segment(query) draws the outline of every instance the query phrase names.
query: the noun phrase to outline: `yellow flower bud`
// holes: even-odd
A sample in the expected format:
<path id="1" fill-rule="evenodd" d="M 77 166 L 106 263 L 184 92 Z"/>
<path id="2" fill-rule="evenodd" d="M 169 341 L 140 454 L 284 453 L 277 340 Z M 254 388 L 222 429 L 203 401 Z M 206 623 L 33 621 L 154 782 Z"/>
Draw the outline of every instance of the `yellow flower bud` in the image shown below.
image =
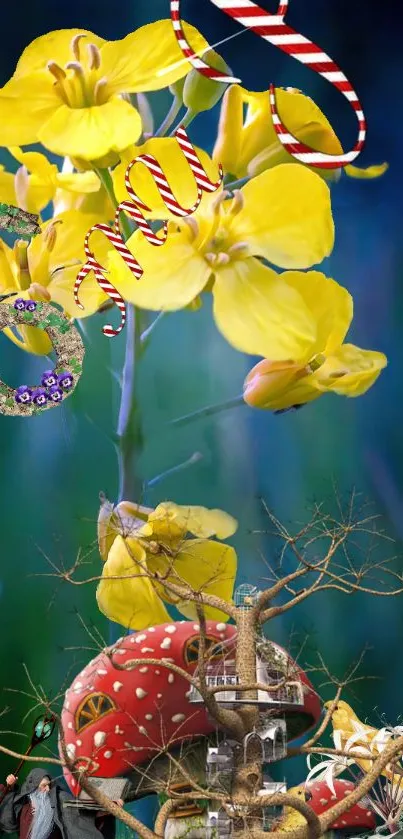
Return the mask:
<path id="1" fill-rule="evenodd" d="M 186 107 L 195 114 L 212 108 L 221 98 L 225 92 L 226 86 L 223 82 L 218 82 L 208 78 L 199 73 L 196 69 L 192 69 L 186 77 L 183 90 L 183 102 Z M 232 75 L 232 72 L 222 57 L 210 48 L 203 56 L 203 59 L 212 67 L 227 75 Z"/>

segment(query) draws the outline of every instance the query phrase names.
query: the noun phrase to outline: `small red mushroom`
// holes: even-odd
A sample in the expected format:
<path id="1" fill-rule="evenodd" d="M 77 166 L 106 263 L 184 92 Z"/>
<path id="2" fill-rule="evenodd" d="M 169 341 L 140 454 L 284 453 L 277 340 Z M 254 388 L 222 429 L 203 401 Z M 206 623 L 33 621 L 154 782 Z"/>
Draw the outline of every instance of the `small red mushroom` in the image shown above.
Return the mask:
<path id="1" fill-rule="evenodd" d="M 356 786 L 353 782 L 345 779 L 333 779 L 334 791 L 334 795 L 325 780 L 317 780 L 306 785 L 305 790 L 308 795 L 308 804 L 317 815 L 320 816 L 355 790 Z M 362 831 L 367 830 L 374 831 L 376 827 L 376 820 L 374 812 L 368 808 L 364 801 L 360 801 L 341 815 L 328 829 L 333 830 L 347 831 L 356 830 Z M 309 792 L 313 796 L 309 800 Z"/>

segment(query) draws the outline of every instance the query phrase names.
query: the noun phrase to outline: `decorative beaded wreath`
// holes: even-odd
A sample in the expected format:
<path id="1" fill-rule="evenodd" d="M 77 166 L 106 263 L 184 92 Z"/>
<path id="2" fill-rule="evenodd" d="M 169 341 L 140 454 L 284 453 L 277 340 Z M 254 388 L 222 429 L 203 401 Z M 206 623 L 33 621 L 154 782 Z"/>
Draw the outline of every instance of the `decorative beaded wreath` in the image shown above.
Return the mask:
<path id="1" fill-rule="evenodd" d="M 46 303 L 18 298 L 11 304 L 0 304 L 0 330 L 19 325 L 39 327 L 46 331 L 51 341 L 57 357 L 57 364 L 53 370 L 46 370 L 41 379 L 41 384 L 36 386 L 22 385 L 15 390 L 0 380 L 0 413 L 15 416 L 30 416 L 59 404 L 73 392 L 80 378 L 85 350 L 81 337 L 76 327 L 56 308 Z"/>

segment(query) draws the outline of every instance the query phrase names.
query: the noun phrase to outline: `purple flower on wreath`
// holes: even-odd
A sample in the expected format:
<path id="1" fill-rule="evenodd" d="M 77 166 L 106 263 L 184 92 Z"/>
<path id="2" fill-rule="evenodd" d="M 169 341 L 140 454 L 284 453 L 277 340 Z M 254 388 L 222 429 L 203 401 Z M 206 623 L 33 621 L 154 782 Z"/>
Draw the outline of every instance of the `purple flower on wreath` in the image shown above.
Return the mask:
<path id="1" fill-rule="evenodd" d="M 30 312 L 35 311 L 37 307 L 37 303 L 36 302 L 32 300 L 28 300 L 25 304 L 25 310 Z"/>
<path id="2" fill-rule="evenodd" d="M 41 384 L 46 388 L 49 388 L 58 384 L 58 378 L 56 374 L 55 374 L 53 370 L 48 370 L 43 373 L 41 380 Z"/>
<path id="3" fill-rule="evenodd" d="M 38 388 L 33 392 L 32 396 L 32 400 L 37 406 L 41 407 L 47 403 L 48 399 L 48 395 L 45 389 L 43 388 Z"/>
<path id="4" fill-rule="evenodd" d="M 58 383 L 61 388 L 66 391 L 71 389 L 73 385 L 73 378 L 72 374 L 68 371 L 63 371 L 58 377 Z"/>
<path id="5" fill-rule="evenodd" d="M 48 389 L 48 393 L 49 399 L 55 402 L 58 402 L 62 400 L 64 396 L 64 394 L 61 388 L 57 385 L 53 385 Z"/>
<path id="6" fill-rule="evenodd" d="M 15 397 L 15 401 L 20 404 L 26 404 L 32 402 L 32 391 L 27 385 L 22 385 L 16 390 Z"/>
<path id="7" fill-rule="evenodd" d="M 14 302 L 13 306 L 17 311 L 21 311 L 25 310 L 26 301 L 24 299 L 20 298 L 19 298 Z"/>

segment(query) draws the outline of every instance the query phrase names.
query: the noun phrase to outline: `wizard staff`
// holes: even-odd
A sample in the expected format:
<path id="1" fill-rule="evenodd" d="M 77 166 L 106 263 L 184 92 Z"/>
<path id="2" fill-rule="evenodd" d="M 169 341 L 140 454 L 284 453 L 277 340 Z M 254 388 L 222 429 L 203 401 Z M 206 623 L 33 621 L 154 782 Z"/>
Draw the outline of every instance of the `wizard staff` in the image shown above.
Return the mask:
<path id="1" fill-rule="evenodd" d="M 52 714 L 45 714 L 44 716 L 38 717 L 33 726 L 33 732 L 30 744 L 23 757 L 13 773 L 16 778 L 26 760 L 26 759 L 37 746 L 53 735 L 56 722 L 56 717 Z M 4 789 L 0 794 L 0 805 L 10 788 L 7 784 Z"/>

